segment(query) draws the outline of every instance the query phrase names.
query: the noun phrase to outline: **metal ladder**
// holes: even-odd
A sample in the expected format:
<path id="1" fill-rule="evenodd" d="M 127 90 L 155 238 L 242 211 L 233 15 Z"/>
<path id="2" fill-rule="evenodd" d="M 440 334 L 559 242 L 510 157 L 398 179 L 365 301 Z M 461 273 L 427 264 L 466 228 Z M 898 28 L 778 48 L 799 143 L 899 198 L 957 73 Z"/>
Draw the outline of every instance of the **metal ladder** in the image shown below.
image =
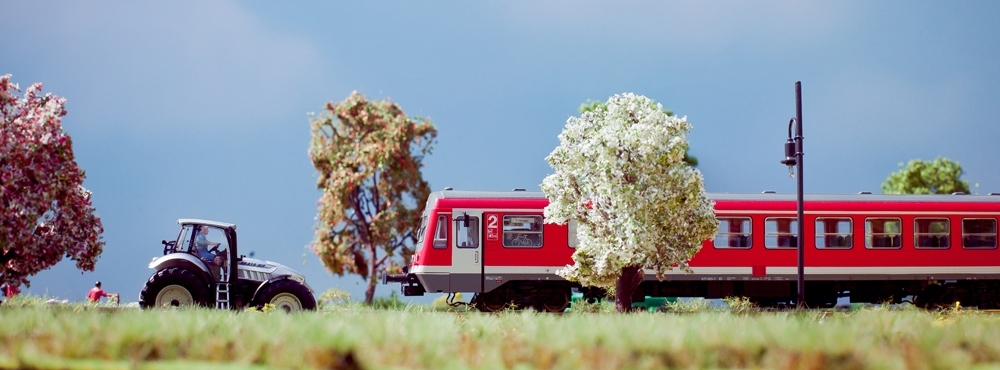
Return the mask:
<path id="1" fill-rule="evenodd" d="M 216 291 L 216 309 L 229 309 L 229 286 L 226 269 L 220 269 L 220 282 L 215 283 Z"/>

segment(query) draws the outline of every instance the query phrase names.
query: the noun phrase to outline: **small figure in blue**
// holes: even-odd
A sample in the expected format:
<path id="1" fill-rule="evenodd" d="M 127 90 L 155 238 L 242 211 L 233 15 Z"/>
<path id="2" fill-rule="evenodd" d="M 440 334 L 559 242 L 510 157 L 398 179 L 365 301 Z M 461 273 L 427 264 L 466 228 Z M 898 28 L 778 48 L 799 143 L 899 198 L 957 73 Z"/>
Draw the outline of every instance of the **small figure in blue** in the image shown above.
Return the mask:
<path id="1" fill-rule="evenodd" d="M 195 240 L 196 253 L 199 257 L 207 262 L 213 261 L 215 254 L 209 251 L 209 246 L 216 247 L 221 244 L 217 242 L 208 241 L 207 236 L 209 232 L 208 226 L 201 226 L 198 234 L 196 235 Z"/>

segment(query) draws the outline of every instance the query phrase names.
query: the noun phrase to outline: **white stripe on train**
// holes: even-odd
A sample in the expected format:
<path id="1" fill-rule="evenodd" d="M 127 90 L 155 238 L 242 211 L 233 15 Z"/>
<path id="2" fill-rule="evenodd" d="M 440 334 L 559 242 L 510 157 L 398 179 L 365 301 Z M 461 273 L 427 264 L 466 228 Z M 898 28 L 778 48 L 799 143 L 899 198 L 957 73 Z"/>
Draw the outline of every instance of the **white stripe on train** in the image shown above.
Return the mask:
<path id="1" fill-rule="evenodd" d="M 912 275 L 977 274 L 1000 275 L 1000 266 L 908 266 L 904 267 L 894 266 L 850 267 L 812 267 L 806 266 L 803 271 L 807 275 L 876 275 L 880 276 L 893 275 Z M 485 266 L 485 274 L 553 274 L 563 266 Z M 691 267 L 693 275 L 753 275 L 752 267 Z M 452 266 L 429 266 L 419 265 L 412 268 L 411 273 L 451 273 Z M 797 267 L 788 267 L 766 266 L 764 275 L 797 275 Z M 675 269 L 667 272 L 666 275 L 689 275 L 684 271 Z M 650 270 L 646 270 L 647 276 L 654 273 Z"/>

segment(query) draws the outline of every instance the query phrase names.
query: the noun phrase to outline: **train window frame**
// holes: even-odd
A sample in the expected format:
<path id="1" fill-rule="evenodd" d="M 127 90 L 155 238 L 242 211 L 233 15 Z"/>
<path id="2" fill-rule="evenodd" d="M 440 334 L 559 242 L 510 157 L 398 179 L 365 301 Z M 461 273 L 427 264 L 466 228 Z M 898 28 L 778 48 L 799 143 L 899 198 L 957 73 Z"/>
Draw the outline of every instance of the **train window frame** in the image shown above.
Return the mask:
<path id="1" fill-rule="evenodd" d="M 798 221 L 797 217 L 766 217 L 764 224 L 764 246 L 766 249 L 785 250 L 793 250 L 797 249 L 798 227 Z M 769 225 L 771 225 L 772 221 L 776 221 L 779 219 L 785 219 L 790 221 L 789 226 L 789 231 L 785 233 L 778 231 L 770 231 Z M 790 241 L 789 246 L 781 246 L 778 242 L 781 237 L 788 237 Z M 772 244 L 769 242 L 773 239 L 774 243 Z"/>
<path id="2" fill-rule="evenodd" d="M 913 245 L 915 249 L 936 250 L 943 250 L 950 249 L 951 234 L 950 219 L 946 217 L 919 217 L 914 218 L 913 231 L 914 236 Z M 945 223 L 945 232 L 935 232 L 931 231 L 921 232 L 920 221 L 930 221 L 930 223 L 944 221 Z M 925 246 L 918 242 L 922 239 L 921 238 L 931 237 L 938 238 L 945 237 L 942 239 L 938 239 L 938 246 Z M 943 240 L 945 243 L 944 247 L 940 246 L 940 241 Z M 930 228 L 932 224 L 928 224 L 928 228 Z"/>
<path id="3" fill-rule="evenodd" d="M 717 249 L 731 249 L 742 250 L 751 249 L 753 245 L 752 239 L 753 231 L 753 222 L 751 217 L 737 216 L 723 216 L 716 218 L 720 225 L 716 234 L 712 241 L 713 247 Z M 741 229 L 745 231 L 737 232 L 723 231 L 722 223 L 725 219 L 728 225 L 729 220 L 740 220 Z M 741 244 L 735 241 L 741 240 L 732 238 L 737 235 L 746 238 L 746 242 L 745 246 L 737 246 L 733 244 Z M 726 242 L 721 245 L 716 241 L 725 236 Z M 745 221 L 746 225 L 746 228 L 741 227 Z M 727 227 L 726 230 L 731 229 Z"/>
<path id="4" fill-rule="evenodd" d="M 570 219 L 567 223 L 567 243 L 568 247 L 574 249 L 578 246 L 579 240 L 578 234 L 577 233 L 578 223 L 575 219 Z"/>
<path id="5" fill-rule="evenodd" d="M 456 238 L 455 247 L 461 249 L 479 249 L 481 243 L 480 216 L 467 216 L 464 221 L 457 217 L 455 218 L 455 232 Z"/>
<path id="6" fill-rule="evenodd" d="M 425 228 L 426 229 L 428 225 L 428 215 L 425 214 L 421 216 L 420 226 L 417 231 L 417 235 L 416 240 L 414 251 L 419 251 L 423 246 L 426 232 Z"/>
<path id="7" fill-rule="evenodd" d="M 963 249 L 977 249 L 982 250 L 997 249 L 997 218 L 979 217 L 962 218 L 962 245 Z M 992 233 L 972 233 L 966 232 L 966 221 L 992 221 Z M 969 238 L 974 236 L 987 237 L 992 237 L 992 246 L 969 246 L 968 244 Z"/>
<path id="8" fill-rule="evenodd" d="M 865 246 L 868 249 L 883 250 L 896 250 L 901 249 L 902 245 L 903 225 L 900 217 L 896 217 L 874 216 L 865 218 Z M 875 233 L 870 230 L 872 230 L 871 223 L 876 220 L 889 221 L 894 221 L 898 224 L 899 230 L 897 233 L 893 234 L 885 232 Z M 890 236 L 890 246 L 875 246 L 874 244 L 875 236 Z M 899 237 L 899 241 L 893 244 L 891 237 L 893 235 Z M 883 231 L 884 227 L 885 222 L 883 222 Z"/>
<path id="9" fill-rule="evenodd" d="M 436 222 L 433 241 L 432 246 L 435 249 L 447 249 L 448 247 L 449 223 L 450 215 L 443 214 L 439 214 Z M 441 237 L 443 231 L 443 240 Z"/>
<path id="10" fill-rule="evenodd" d="M 816 217 L 814 221 L 814 245 L 816 249 L 831 250 L 849 250 L 853 248 L 853 219 L 849 217 L 844 217 L 824 216 L 822 217 Z M 826 222 L 822 221 L 836 220 L 838 227 L 838 232 L 830 233 L 825 232 L 825 228 Z M 844 238 L 845 246 L 829 246 L 826 242 L 829 237 Z M 840 222 L 847 221 L 847 229 L 846 233 L 839 231 Z"/>
<path id="11" fill-rule="evenodd" d="M 505 214 L 502 219 L 501 230 L 502 247 L 506 248 L 527 249 L 533 249 L 542 248 L 544 244 L 544 216 L 533 214 Z M 510 222 L 517 218 L 530 218 L 537 221 L 530 223 L 538 225 L 538 231 L 531 228 L 527 230 L 515 229 L 509 229 Z M 531 244 L 508 245 L 508 239 L 513 240 L 523 240 Z M 511 234 L 511 238 L 507 237 Z"/>

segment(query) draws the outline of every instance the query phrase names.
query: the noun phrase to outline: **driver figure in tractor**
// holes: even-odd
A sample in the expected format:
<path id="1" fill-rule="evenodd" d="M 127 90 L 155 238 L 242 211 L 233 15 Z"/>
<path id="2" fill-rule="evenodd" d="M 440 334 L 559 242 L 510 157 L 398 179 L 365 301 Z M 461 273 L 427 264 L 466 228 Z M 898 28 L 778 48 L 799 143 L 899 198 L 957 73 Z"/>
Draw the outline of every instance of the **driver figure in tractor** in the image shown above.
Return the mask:
<path id="1" fill-rule="evenodd" d="M 209 246 L 216 250 L 221 243 L 208 241 L 209 228 L 207 225 L 203 225 L 199 228 L 199 232 L 194 241 L 197 253 L 196 253 L 201 259 L 207 263 L 211 263 L 216 255 L 209 250 Z"/>
<path id="2" fill-rule="evenodd" d="M 220 242 L 213 242 L 208 240 L 209 230 L 209 226 L 203 224 L 199 229 L 199 231 L 194 240 L 195 248 L 195 254 L 208 266 L 212 273 L 213 277 L 216 281 L 221 281 L 221 277 L 220 270 L 225 269 L 225 250 L 219 251 Z"/>
<path id="3" fill-rule="evenodd" d="M 215 242 L 208 240 L 208 234 L 209 230 L 208 225 L 203 225 L 198 229 L 198 233 L 194 238 L 195 253 L 205 264 L 212 273 L 212 277 L 217 281 L 222 281 L 222 276 L 220 271 L 226 268 L 226 250 L 219 250 L 219 242 Z"/>

